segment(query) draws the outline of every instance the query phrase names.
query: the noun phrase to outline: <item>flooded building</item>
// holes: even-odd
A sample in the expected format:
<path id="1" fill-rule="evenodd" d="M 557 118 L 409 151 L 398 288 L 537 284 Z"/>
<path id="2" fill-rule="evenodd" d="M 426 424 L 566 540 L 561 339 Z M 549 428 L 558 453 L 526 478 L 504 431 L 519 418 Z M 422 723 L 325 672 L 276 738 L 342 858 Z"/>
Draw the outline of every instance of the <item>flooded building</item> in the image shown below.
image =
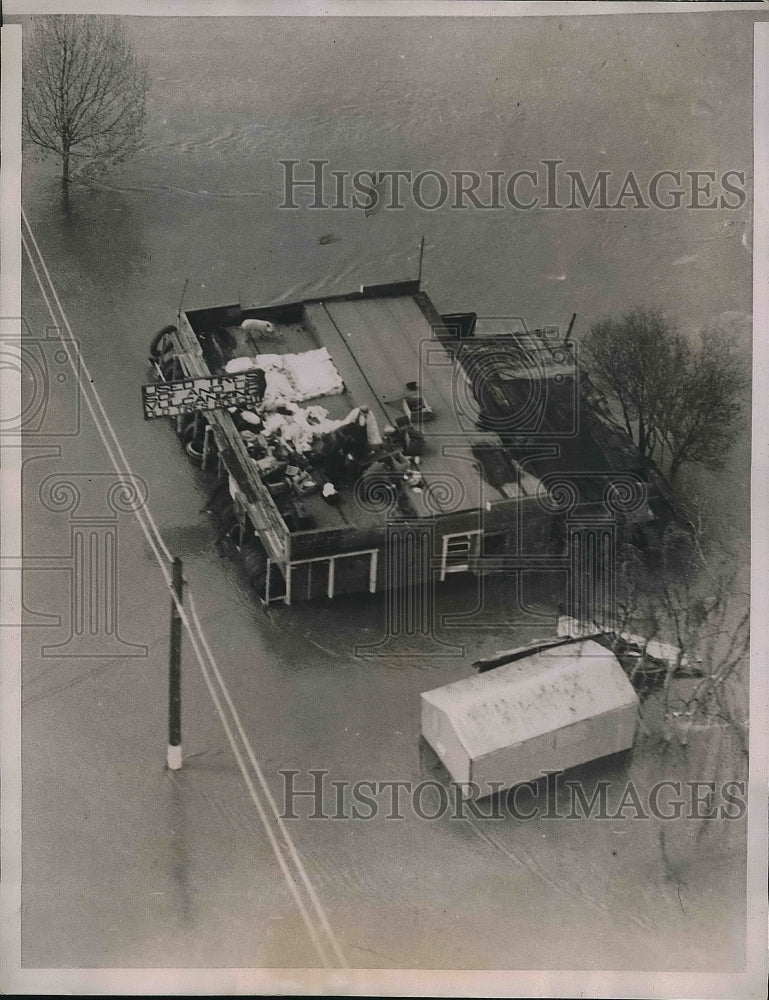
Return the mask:
<path id="1" fill-rule="evenodd" d="M 549 490 L 564 493 L 561 514 L 576 511 L 600 515 L 607 502 L 623 519 L 634 541 L 641 549 L 657 544 L 666 525 L 677 517 L 676 507 L 670 487 L 655 463 L 641 452 L 613 414 L 608 403 L 590 378 L 589 366 L 570 337 L 571 327 L 564 337 L 557 326 L 529 331 L 520 320 L 479 318 L 473 312 L 444 318 L 459 347 L 455 353 L 471 384 L 480 409 L 479 423 L 498 433 L 507 457 Z M 563 531 L 563 525 L 556 525 L 554 536 Z"/>
<path id="2" fill-rule="evenodd" d="M 179 312 L 176 326 L 164 328 L 152 343 L 152 360 L 160 382 L 247 374 L 258 391 L 254 404 L 179 416 L 176 425 L 190 455 L 210 469 L 216 461 L 220 476 L 210 507 L 242 558 L 251 581 L 265 602 L 303 600 L 346 592 L 392 589 L 427 579 L 445 580 L 450 574 L 537 566 L 568 570 L 568 532 L 558 500 L 561 482 L 549 482 L 554 454 L 570 469 L 583 469 L 582 452 L 606 450 L 607 431 L 597 446 L 598 435 L 579 423 L 583 386 L 572 343 L 509 327 L 482 330 L 474 314 L 440 315 L 417 281 L 362 287 L 358 292 L 248 309 L 238 304 Z M 575 508 L 595 514 L 593 494 Z M 640 515 L 645 522 L 656 517 L 645 500 Z M 599 484 L 599 505 L 607 500 L 609 485 Z M 604 469 L 615 459 L 605 455 Z"/>
<path id="3" fill-rule="evenodd" d="M 541 777 L 544 771 L 559 771 L 631 748 L 635 735 L 639 699 L 613 651 L 591 639 L 556 644 L 533 651 L 512 651 L 506 656 L 501 654 L 493 669 L 421 694 L 422 734 L 437 754 L 455 782 L 478 784 L 480 796 Z"/>

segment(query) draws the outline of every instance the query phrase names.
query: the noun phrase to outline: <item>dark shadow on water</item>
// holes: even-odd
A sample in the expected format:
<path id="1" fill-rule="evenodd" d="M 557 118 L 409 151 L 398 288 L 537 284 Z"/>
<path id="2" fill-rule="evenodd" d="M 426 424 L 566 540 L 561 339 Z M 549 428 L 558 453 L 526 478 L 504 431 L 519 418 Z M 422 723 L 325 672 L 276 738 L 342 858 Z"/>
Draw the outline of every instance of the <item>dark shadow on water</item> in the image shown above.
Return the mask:
<path id="1" fill-rule="evenodd" d="M 179 918 L 186 923 L 191 915 L 191 903 L 189 881 L 189 862 L 187 848 L 189 837 L 183 782 L 183 776 L 178 772 L 166 771 L 169 785 L 168 808 L 168 855 L 169 862 L 168 883 L 174 894 L 174 909 Z"/>

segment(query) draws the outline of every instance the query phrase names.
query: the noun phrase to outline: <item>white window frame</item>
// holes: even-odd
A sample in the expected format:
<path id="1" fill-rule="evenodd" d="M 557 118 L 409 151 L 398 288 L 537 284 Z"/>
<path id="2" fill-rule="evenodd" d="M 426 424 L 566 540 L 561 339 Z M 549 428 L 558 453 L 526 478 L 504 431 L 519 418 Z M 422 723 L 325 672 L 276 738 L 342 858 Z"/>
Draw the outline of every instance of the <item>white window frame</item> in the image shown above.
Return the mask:
<path id="1" fill-rule="evenodd" d="M 295 567 L 317 563 L 327 563 L 327 598 L 332 599 L 335 595 L 335 565 L 337 561 L 349 558 L 364 556 L 369 556 L 369 592 L 374 593 L 376 589 L 379 549 L 365 549 L 355 551 L 315 557 L 288 562 L 285 569 L 286 592 L 283 596 L 283 600 L 286 605 L 290 605 L 292 601 L 292 571 Z"/>
<path id="2" fill-rule="evenodd" d="M 483 529 L 473 529 L 469 531 L 446 534 L 442 536 L 442 546 L 440 570 L 440 581 L 443 582 L 449 573 L 465 572 L 470 571 L 472 559 L 477 558 L 480 551 L 480 543 Z M 450 540 L 466 537 L 471 543 L 468 563 L 452 565 L 447 565 L 448 548 Z"/>

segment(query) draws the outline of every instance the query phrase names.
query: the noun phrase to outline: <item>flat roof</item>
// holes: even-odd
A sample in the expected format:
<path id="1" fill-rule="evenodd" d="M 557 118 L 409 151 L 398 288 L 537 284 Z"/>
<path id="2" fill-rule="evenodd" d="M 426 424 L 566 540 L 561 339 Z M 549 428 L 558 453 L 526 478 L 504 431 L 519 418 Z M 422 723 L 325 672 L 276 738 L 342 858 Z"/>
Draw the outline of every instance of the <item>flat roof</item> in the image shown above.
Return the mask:
<path id="1" fill-rule="evenodd" d="M 461 411 L 462 393 L 457 391 L 457 379 L 462 377 L 460 366 L 448 356 L 414 295 L 349 300 L 332 299 L 306 304 L 305 313 L 321 345 L 327 348 L 356 406 L 367 405 L 375 416 L 381 430 L 404 414 L 403 399 L 415 393 L 407 388 L 407 383 L 418 382 L 418 392 L 433 411 L 433 419 L 423 426 L 425 445 L 420 465 L 429 496 L 409 491 L 410 500 L 418 515 L 429 515 L 444 510 L 475 509 L 505 498 L 505 494 L 485 480 L 477 460 L 472 454 L 473 445 L 501 445 L 498 435 L 474 429 L 470 416 Z M 436 489 L 441 481 L 446 483 L 446 492 Z"/>
<path id="2" fill-rule="evenodd" d="M 502 456 L 502 442 L 497 434 L 476 428 L 473 412 L 463 413 L 462 400 L 469 398 L 465 372 L 436 334 L 444 325 L 429 299 L 414 281 L 362 289 L 357 293 L 245 308 L 235 305 L 192 311 L 193 329 L 198 337 L 210 331 L 227 329 L 234 341 L 228 357 L 265 354 L 299 354 L 324 346 L 344 384 L 343 393 L 298 401 L 301 406 L 319 405 L 327 409 L 332 419 L 341 419 L 355 407 L 367 406 L 376 418 L 380 433 L 406 415 L 405 398 L 420 394 L 431 411 L 431 419 L 420 425 L 425 440 L 419 466 L 423 481 L 421 491 L 405 486 L 409 504 L 416 516 L 427 517 L 453 512 L 478 510 L 522 494 L 518 471 L 508 460 L 499 458 L 491 476 L 488 468 L 494 448 Z M 354 499 L 352 488 L 337 484 L 342 503 L 331 507 L 315 492 L 301 497 L 315 528 L 368 528 L 384 524 L 387 513 L 365 509 Z M 244 336 L 239 324 L 243 318 L 269 319 L 278 335 Z M 472 451 L 483 448 L 484 464 Z"/>

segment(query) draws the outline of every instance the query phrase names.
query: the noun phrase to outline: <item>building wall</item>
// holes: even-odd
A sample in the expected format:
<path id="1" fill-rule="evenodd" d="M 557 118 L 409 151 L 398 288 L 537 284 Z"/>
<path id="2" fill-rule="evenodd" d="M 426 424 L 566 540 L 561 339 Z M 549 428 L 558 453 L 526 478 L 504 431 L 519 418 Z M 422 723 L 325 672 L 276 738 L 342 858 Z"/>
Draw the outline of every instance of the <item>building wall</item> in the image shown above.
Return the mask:
<path id="1" fill-rule="evenodd" d="M 545 770 L 564 770 L 595 759 L 625 750 L 632 746 L 635 734 L 638 706 L 631 704 L 543 735 L 522 744 L 514 744 L 472 761 L 470 768 L 470 780 L 483 786 L 490 781 L 502 781 L 506 787 L 540 778 Z"/>
<path id="2" fill-rule="evenodd" d="M 470 760 L 466 750 L 459 740 L 451 722 L 444 712 L 423 697 L 421 703 L 421 730 L 423 736 L 437 754 L 455 782 L 466 783 L 470 780 Z"/>
<path id="3" fill-rule="evenodd" d="M 486 537 L 494 537 L 494 554 L 544 553 L 548 550 L 550 516 L 531 498 L 493 507 L 490 511 L 461 511 L 449 513 L 432 519 L 405 519 L 373 528 L 343 528 L 311 530 L 292 534 L 290 542 L 290 558 L 292 562 L 375 548 L 379 551 L 376 590 L 383 590 L 393 585 L 392 575 L 388 575 L 388 548 L 398 536 L 421 530 L 425 536 L 424 544 L 430 548 L 433 573 L 439 573 L 444 536 L 476 532 L 480 527 Z M 368 581 L 353 567 L 355 563 L 344 560 L 337 563 L 337 593 L 368 589 Z M 411 582 L 415 582 L 423 577 L 424 561 L 415 551 L 406 551 L 403 556 Z M 294 599 L 301 600 L 302 587 L 298 582 Z M 479 551 L 482 557 L 484 549 L 481 544 Z M 402 578 L 401 585 L 410 581 Z"/>

